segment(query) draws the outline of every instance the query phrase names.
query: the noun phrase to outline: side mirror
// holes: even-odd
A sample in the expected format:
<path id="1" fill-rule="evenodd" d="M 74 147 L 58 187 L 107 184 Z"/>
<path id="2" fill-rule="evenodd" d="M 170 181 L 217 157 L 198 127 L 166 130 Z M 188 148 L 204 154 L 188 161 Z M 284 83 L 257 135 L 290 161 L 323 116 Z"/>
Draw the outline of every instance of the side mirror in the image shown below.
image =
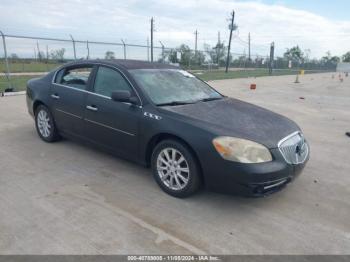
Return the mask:
<path id="1" fill-rule="evenodd" d="M 112 92 L 111 99 L 115 101 L 121 102 L 125 102 L 133 104 L 137 104 L 138 102 L 138 100 L 134 97 L 132 96 L 130 91 L 124 90 L 118 90 L 120 91 L 116 91 Z"/>

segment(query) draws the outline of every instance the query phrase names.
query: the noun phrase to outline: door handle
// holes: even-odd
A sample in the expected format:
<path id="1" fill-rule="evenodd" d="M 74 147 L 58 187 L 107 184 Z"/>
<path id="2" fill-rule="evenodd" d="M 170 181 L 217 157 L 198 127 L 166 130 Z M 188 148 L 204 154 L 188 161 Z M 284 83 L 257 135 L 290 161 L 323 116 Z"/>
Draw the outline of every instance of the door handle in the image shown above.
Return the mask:
<path id="1" fill-rule="evenodd" d="M 98 108 L 94 106 L 86 106 L 87 109 L 93 111 L 98 111 Z"/>
<path id="2" fill-rule="evenodd" d="M 53 94 L 50 96 L 54 99 L 59 99 L 60 98 L 57 94 Z"/>

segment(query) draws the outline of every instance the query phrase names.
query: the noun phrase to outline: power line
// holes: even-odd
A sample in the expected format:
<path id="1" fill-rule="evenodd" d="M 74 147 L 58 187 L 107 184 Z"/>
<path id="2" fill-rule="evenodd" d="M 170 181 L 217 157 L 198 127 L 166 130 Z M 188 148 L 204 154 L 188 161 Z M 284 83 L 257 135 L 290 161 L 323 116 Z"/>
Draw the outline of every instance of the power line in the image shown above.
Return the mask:
<path id="1" fill-rule="evenodd" d="M 239 35 L 236 36 L 237 40 L 238 40 L 243 43 L 247 45 L 248 45 L 248 42 L 239 37 Z"/>

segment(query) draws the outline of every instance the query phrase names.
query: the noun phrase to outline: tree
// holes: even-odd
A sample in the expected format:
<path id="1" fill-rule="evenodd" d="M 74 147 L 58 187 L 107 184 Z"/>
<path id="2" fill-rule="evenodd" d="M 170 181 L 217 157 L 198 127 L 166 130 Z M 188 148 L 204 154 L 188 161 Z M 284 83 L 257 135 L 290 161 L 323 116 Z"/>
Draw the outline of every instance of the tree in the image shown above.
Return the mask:
<path id="1" fill-rule="evenodd" d="M 212 47 L 209 45 L 208 44 L 204 45 L 205 52 L 210 56 L 212 62 L 222 66 L 224 66 L 226 62 L 227 47 L 222 42 L 218 42 L 215 47 Z"/>
<path id="2" fill-rule="evenodd" d="M 298 45 L 289 49 L 287 48 L 286 52 L 284 54 L 284 58 L 295 62 L 302 63 L 304 62 L 304 54 Z"/>
<path id="3" fill-rule="evenodd" d="M 311 49 L 305 49 L 304 52 L 304 60 L 305 62 L 309 62 L 310 61 Z"/>
<path id="4" fill-rule="evenodd" d="M 13 53 L 10 55 L 10 59 L 14 60 L 18 60 L 19 58 L 17 54 L 15 53 Z"/>
<path id="5" fill-rule="evenodd" d="M 106 51 L 105 55 L 105 59 L 115 59 L 115 53 L 112 51 Z"/>
<path id="6" fill-rule="evenodd" d="M 213 48 L 208 44 L 204 44 L 204 49 L 205 51 L 209 56 L 212 63 L 217 63 L 217 59 L 215 54 L 215 50 L 213 50 Z"/>
<path id="7" fill-rule="evenodd" d="M 193 53 L 189 47 L 188 45 L 182 44 L 178 49 L 178 50 L 181 54 L 180 64 L 182 65 L 189 66 L 193 56 Z"/>
<path id="8" fill-rule="evenodd" d="M 348 52 L 342 56 L 343 63 L 344 62 L 350 62 L 350 51 Z"/>
<path id="9" fill-rule="evenodd" d="M 165 50 L 164 52 L 164 56 L 167 57 L 169 62 L 174 63 L 178 63 L 179 61 L 177 59 L 177 49 L 172 49 L 170 50 Z"/>
<path id="10" fill-rule="evenodd" d="M 204 64 L 205 60 L 205 56 L 203 52 L 201 51 L 197 51 L 197 55 L 196 53 L 193 57 L 193 64 L 201 65 Z"/>
<path id="11" fill-rule="evenodd" d="M 194 53 L 187 45 L 183 44 L 182 45 L 175 49 L 173 49 L 169 51 L 165 51 L 165 56 L 168 57 L 168 60 L 173 63 L 179 62 L 180 64 L 186 66 L 188 66 L 192 63 L 190 62 L 194 63 Z M 181 52 L 181 56 L 180 61 L 176 58 L 177 52 Z M 199 53 L 198 51 L 197 56 Z"/>
<path id="12" fill-rule="evenodd" d="M 50 55 L 51 59 L 56 60 L 60 62 L 64 62 L 64 55 L 66 50 L 64 49 L 66 48 L 62 48 L 60 49 L 52 50 L 50 53 Z"/>
<path id="13" fill-rule="evenodd" d="M 321 58 L 321 62 L 327 64 L 336 64 L 340 62 L 340 58 L 337 56 L 332 56 L 330 51 L 328 51 L 327 53 L 326 51 L 326 56 L 325 56 Z"/>
<path id="14" fill-rule="evenodd" d="M 39 51 L 37 54 L 37 57 L 39 61 L 40 61 L 44 60 L 45 56 L 44 52 L 43 51 Z"/>

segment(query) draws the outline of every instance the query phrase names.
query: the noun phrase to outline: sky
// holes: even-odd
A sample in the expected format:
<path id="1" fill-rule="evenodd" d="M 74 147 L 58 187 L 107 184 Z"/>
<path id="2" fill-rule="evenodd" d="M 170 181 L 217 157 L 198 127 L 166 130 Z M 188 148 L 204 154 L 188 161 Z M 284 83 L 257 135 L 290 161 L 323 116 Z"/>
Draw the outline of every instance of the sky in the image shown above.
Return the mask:
<path id="1" fill-rule="evenodd" d="M 310 0 L 306 1 L 298 0 L 254 0 L 250 1 L 228 0 L 79 0 L 64 1 L 38 0 L 34 1 L 18 0 L 0 0 L 0 30 L 9 35 L 18 35 L 63 38 L 68 39 L 71 33 L 75 39 L 81 40 L 121 42 L 121 38 L 127 43 L 140 44 L 145 45 L 147 40 L 150 36 L 150 17 L 154 17 L 156 30 L 154 34 L 155 44 L 159 46 L 161 41 L 166 47 L 176 47 L 184 43 L 194 48 L 195 39 L 194 30 L 198 29 L 198 49 L 203 49 L 205 44 L 216 45 L 219 30 L 221 40 L 227 44 L 229 36 L 228 26 L 231 11 L 235 9 L 235 22 L 239 27 L 234 33 L 232 43 L 232 53 L 247 54 L 248 50 L 248 33 L 251 33 L 251 55 L 267 56 L 271 42 L 275 42 L 277 55 L 282 55 L 287 48 L 298 45 L 312 58 L 318 58 L 324 56 L 328 50 L 334 55 L 342 55 L 350 50 L 350 0 Z M 21 45 L 20 40 L 12 39 L 8 46 L 13 49 L 23 50 L 32 44 Z"/>

